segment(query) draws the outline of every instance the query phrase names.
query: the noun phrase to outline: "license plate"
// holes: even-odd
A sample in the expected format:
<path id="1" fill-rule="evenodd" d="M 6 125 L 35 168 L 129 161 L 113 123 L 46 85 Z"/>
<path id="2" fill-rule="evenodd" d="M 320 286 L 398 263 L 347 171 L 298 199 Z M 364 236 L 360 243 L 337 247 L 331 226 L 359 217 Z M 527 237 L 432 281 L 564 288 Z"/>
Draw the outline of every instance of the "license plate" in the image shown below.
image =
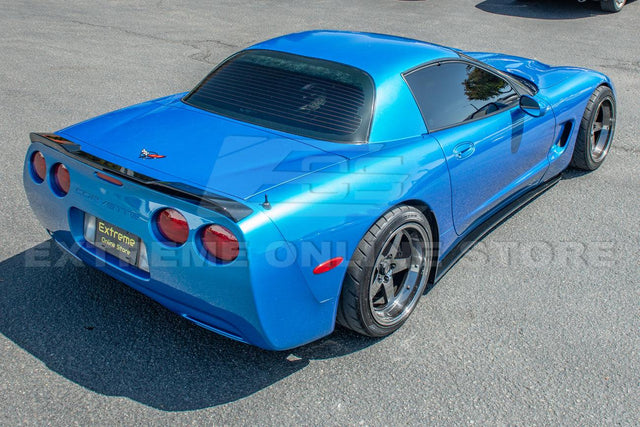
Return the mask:
<path id="1" fill-rule="evenodd" d="M 95 220 L 95 238 L 90 243 L 99 248 L 125 262 L 132 265 L 137 266 L 138 260 L 138 254 L 140 250 L 141 242 L 139 237 L 115 225 L 94 216 Z M 85 228 L 88 227 L 85 220 Z"/>

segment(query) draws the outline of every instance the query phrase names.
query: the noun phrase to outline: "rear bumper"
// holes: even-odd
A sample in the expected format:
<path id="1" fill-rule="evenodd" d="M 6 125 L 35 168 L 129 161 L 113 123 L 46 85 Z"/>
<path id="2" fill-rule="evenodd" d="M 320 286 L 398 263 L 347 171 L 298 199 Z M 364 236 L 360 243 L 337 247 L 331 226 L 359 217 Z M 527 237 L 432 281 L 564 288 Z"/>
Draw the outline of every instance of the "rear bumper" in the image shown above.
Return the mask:
<path id="1" fill-rule="evenodd" d="M 97 168 L 38 141 L 32 143 L 27 153 L 23 177 L 26 193 L 33 210 L 41 223 L 61 247 L 87 264 L 106 273 L 157 301 L 171 310 L 199 325 L 231 338 L 271 350 L 281 350 L 296 347 L 331 333 L 334 327 L 336 299 L 319 302 L 312 293 L 295 263 L 288 266 L 276 265 L 271 261 L 281 258 L 288 245 L 272 222 L 259 209 L 238 222 L 221 212 L 153 189 L 132 181 L 122 180 L 122 186 L 117 186 L 96 177 Z M 140 237 L 148 250 L 149 272 L 124 263 L 95 247 L 84 238 L 84 213 L 96 216 Z M 229 264 L 214 264 L 203 255 L 198 236 L 203 226 L 216 222 L 230 229 L 241 239 L 241 255 Z M 188 220 L 190 232 L 188 241 L 180 247 L 170 247 L 159 241 L 152 220 L 156 211 L 165 207 L 177 208 Z M 71 183 L 70 192 L 62 198 L 52 190 L 49 176 L 41 183 L 34 181 L 29 159 L 35 150 L 43 152 L 49 172 L 58 161 L 69 168 Z"/>

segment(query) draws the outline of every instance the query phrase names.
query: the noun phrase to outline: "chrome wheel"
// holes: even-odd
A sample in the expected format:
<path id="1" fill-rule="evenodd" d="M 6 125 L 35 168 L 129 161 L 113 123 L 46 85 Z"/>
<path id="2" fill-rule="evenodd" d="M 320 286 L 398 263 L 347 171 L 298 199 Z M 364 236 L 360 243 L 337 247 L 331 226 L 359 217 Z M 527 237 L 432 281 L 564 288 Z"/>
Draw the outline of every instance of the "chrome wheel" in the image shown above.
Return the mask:
<path id="1" fill-rule="evenodd" d="M 613 12 L 618 12 L 622 9 L 626 2 L 626 0 L 601 0 L 601 8 L 606 11 Z"/>
<path id="2" fill-rule="evenodd" d="M 382 245 L 382 249 L 377 256 L 369 286 L 369 300 L 370 308 L 376 322 L 383 326 L 390 326 L 403 321 L 411 312 L 421 295 L 426 284 L 430 262 L 427 254 L 431 253 L 430 242 L 423 227 L 416 223 L 407 223 L 395 230 Z"/>
<path id="3" fill-rule="evenodd" d="M 600 103 L 597 108 L 594 120 L 591 127 L 590 141 L 591 155 L 594 162 L 600 162 L 607 154 L 612 138 L 612 131 L 614 124 L 614 108 L 610 99 L 605 97 Z"/>
<path id="4" fill-rule="evenodd" d="M 616 103 L 615 96 L 611 88 L 605 85 L 601 85 L 594 90 L 587 103 L 584 114 L 580 123 L 571 161 L 571 166 L 580 169 L 588 171 L 596 170 L 604 162 L 613 140 L 616 124 Z"/>
<path id="5" fill-rule="evenodd" d="M 337 323 L 364 335 L 372 337 L 381 337 L 389 335 L 402 326 L 415 308 L 426 287 L 429 276 L 433 269 L 434 241 L 431 232 L 432 227 L 423 212 L 413 206 L 401 205 L 389 210 L 376 221 L 365 234 L 355 250 L 346 273 L 336 317 Z"/>

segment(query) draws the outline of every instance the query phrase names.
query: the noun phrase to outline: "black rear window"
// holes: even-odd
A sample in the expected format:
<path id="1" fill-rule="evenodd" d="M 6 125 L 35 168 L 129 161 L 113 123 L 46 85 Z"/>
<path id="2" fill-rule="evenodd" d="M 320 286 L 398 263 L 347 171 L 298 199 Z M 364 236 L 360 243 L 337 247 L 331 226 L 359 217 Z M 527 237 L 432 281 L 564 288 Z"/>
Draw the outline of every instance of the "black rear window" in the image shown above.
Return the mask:
<path id="1" fill-rule="evenodd" d="M 184 100 L 187 104 L 221 115 L 298 135 L 337 142 L 357 143 L 367 141 L 373 108 L 374 86 L 371 77 L 361 70 L 338 63 L 278 52 L 259 50 L 249 50 L 233 56 L 210 73 Z"/>

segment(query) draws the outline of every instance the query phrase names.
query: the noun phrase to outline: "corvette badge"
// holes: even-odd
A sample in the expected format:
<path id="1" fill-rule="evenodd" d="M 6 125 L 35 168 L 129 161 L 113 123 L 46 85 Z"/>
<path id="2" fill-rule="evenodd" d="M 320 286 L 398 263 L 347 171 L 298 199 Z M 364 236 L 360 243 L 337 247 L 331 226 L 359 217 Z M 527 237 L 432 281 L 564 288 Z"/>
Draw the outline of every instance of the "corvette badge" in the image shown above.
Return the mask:
<path id="1" fill-rule="evenodd" d="M 167 157 L 165 155 L 161 155 L 156 153 L 156 152 L 149 151 L 143 148 L 140 153 L 139 158 L 146 159 L 155 159 Z"/>

